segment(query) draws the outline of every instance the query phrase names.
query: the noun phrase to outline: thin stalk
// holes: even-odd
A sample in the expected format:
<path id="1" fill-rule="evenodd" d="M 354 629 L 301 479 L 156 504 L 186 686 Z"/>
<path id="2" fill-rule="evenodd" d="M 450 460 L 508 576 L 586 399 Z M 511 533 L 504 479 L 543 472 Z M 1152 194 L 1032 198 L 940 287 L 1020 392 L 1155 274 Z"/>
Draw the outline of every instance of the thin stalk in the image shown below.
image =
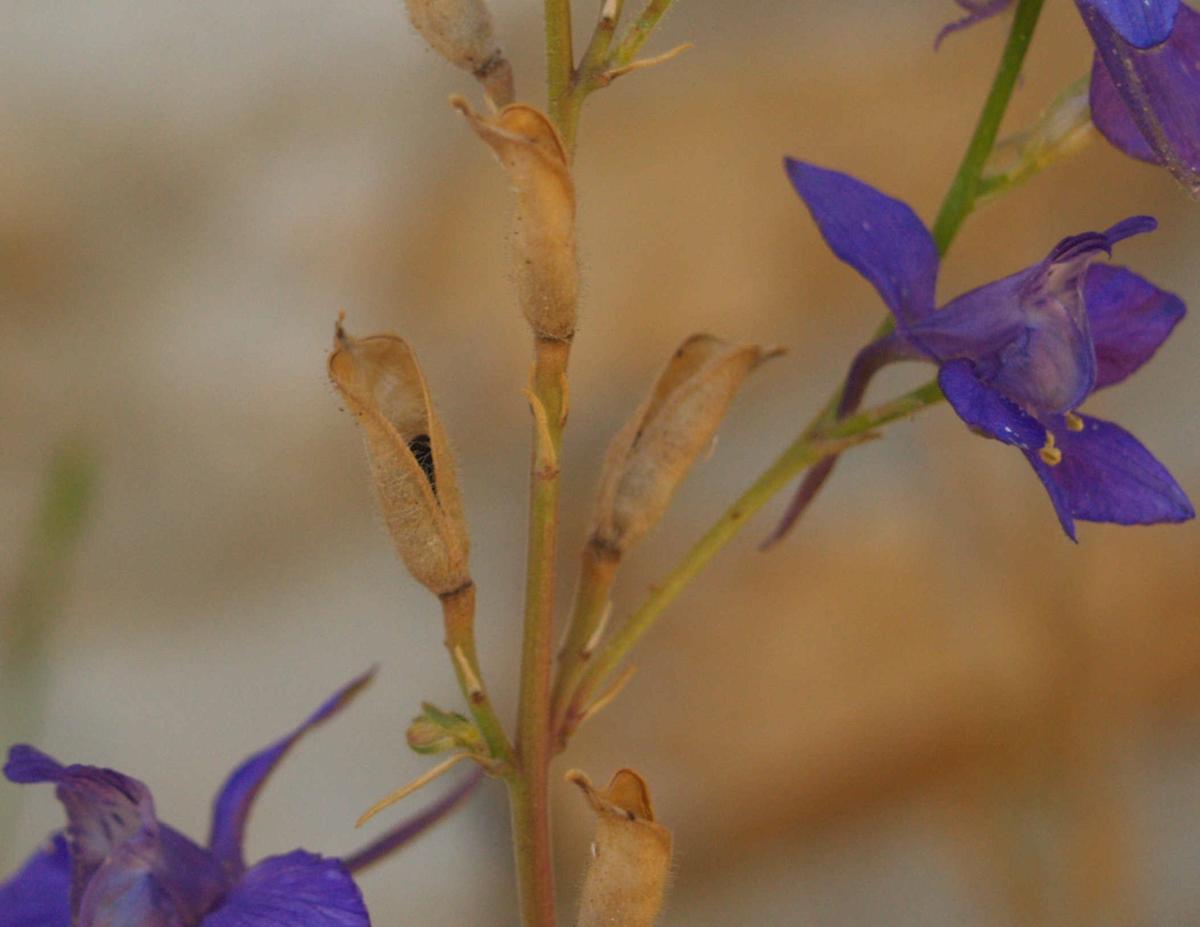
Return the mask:
<path id="1" fill-rule="evenodd" d="M 656 28 L 663 17 L 673 4 L 674 0 L 650 0 L 637 18 L 611 57 L 611 66 L 615 68 L 630 64 Z"/>
<path id="2" fill-rule="evenodd" d="M 342 857 L 342 863 L 350 873 L 356 873 L 373 865 L 410 843 L 444 819 L 470 796 L 482 782 L 484 771 L 477 767 L 447 794 L 351 855 Z"/>
<path id="3" fill-rule="evenodd" d="M 563 726 L 570 696 L 574 692 L 603 633 L 606 616 L 611 608 L 611 592 L 620 562 L 620 552 L 593 542 L 587 544 L 582 554 L 580 575 L 567 638 L 559 654 L 559 666 L 553 695 L 552 732 L 558 741 L 556 745 L 559 750 L 565 745 Z"/>
<path id="4" fill-rule="evenodd" d="M 569 82 L 554 108 L 555 122 L 570 157 L 574 155 L 578 125 L 584 100 L 593 91 L 602 85 L 602 75 L 610 69 L 609 54 L 624 0 L 604 0 L 593 34 L 577 68 L 572 71 Z"/>
<path id="5" fill-rule="evenodd" d="M 566 720 L 568 732 L 586 710 L 588 700 L 684 588 L 737 533 L 760 508 L 810 466 L 865 440 L 873 429 L 911 415 L 940 401 L 942 396 L 935 381 L 892 401 L 867 410 L 819 432 L 802 435 L 780 455 L 693 546 L 642 605 L 621 627 L 600 651 L 587 669 L 571 701 Z"/>
<path id="6" fill-rule="evenodd" d="M 550 727 L 554 621 L 554 596 L 559 499 L 558 458 L 567 409 L 566 374 L 570 345 L 565 342 L 537 340 L 531 393 L 536 406 L 531 475 L 526 587 L 517 742 L 517 770 L 508 787 L 524 927 L 555 927 L 554 884 L 549 823 L 549 765 L 554 753 Z"/>
<path id="7" fill-rule="evenodd" d="M 569 155 L 573 156 L 581 111 L 585 99 L 594 91 L 608 84 L 616 76 L 636 66 L 634 58 L 659 24 L 674 0 L 650 0 L 619 43 L 613 47 L 616 30 L 624 5 L 624 0 L 602 0 L 601 10 L 591 38 L 577 68 L 570 70 L 567 82 L 560 86 L 555 84 L 552 69 L 550 85 L 550 113 L 563 139 Z"/>
<path id="8" fill-rule="evenodd" d="M 548 114 L 565 138 L 567 134 L 567 126 L 563 123 L 562 107 L 569 95 L 574 63 L 570 0 L 544 0 L 547 77 Z"/>
<path id="9" fill-rule="evenodd" d="M 35 742 L 42 723 L 46 692 L 52 665 L 50 643 L 70 585 L 76 550 L 90 516 L 96 491 L 97 463 L 89 449 L 75 441 L 67 441 L 56 450 L 47 470 L 45 486 L 31 531 L 19 558 L 14 584 L 0 610 L 0 749 L 17 742 Z M 17 862 L 6 858 L 19 803 L 8 801 L 0 807 L 0 871 L 7 871 L 7 864 Z"/>
<path id="10" fill-rule="evenodd" d="M 995 144 L 1001 124 L 1017 82 L 1045 0 L 1020 0 L 1010 30 L 992 86 L 982 108 L 975 130 L 957 172 L 943 201 L 932 230 L 932 235 L 940 255 L 944 254 L 977 202 L 982 173 Z"/>
<path id="11" fill-rule="evenodd" d="M 460 686 L 476 724 L 489 748 L 492 757 L 509 767 L 513 765 L 514 758 L 512 749 L 484 685 L 477 657 L 474 629 L 476 596 L 474 583 L 469 583 L 461 589 L 439 597 L 442 604 L 446 647 L 450 654 Z"/>
<path id="12" fill-rule="evenodd" d="M 598 73 L 607 67 L 608 56 L 623 6 L 623 0 L 603 0 L 600 14 L 588 45 L 581 59 L 576 75 L 576 83 L 583 76 L 589 76 Z"/>

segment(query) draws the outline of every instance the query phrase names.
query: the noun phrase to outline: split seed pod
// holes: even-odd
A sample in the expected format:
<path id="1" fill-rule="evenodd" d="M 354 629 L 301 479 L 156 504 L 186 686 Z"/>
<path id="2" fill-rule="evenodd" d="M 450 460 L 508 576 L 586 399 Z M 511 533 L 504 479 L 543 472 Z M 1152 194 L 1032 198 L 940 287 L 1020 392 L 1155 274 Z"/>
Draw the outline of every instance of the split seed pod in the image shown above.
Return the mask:
<path id="1" fill-rule="evenodd" d="M 646 401 L 613 440 L 605 457 L 593 526 L 592 543 L 622 553 L 639 540 L 661 519 L 675 490 L 711 441 L 736 391 L 750 371 L 777 353 L 754 346 L 733 346 L 711 335 L 697 334 L 683 342 L 660 375 Z"/>
<path id="2" fill-rule="evenodd" d="M 456 66 L 471 72 L 485 85 L 494 100 L 499 96 L 502 104 L 512 99 L 512 71 L 495 38 L 491 10 L 483 0 L 404 0 L 414 28 L 437 53 Z"/>
<path id="3" fill-rule="evenodd" d="M 346 334 L 339 325 L 328 365 L 330 377 L 357 420 L 365 441 L 372 474 L 387 526 L 400 557 L 414 577 L 438 596 L 454 592 L 468 584 L 468 538 L 454 465 L 440 421 L 433 410 L 424 378 L 408 343 L 394 335 L 378 335 L 357 339 Z"/>
<path id="4" fill-rule="evenodd" d="M 583 890 L 577 927 L 651 927 L 661 907 L 669 872 L 672 839 L 670 832 L 655 820 L 648 787 L 635 771 L 623 768 L 615 774 L 606 789 L 597 791 L 584 773 L 573 769 L 566 778 L 580 787 L 597 815 L 597 829 Z"/>
<path id="5" fill-rule="evenodd" d="M 460 97 L 453 97 L 451 103 L 462 112 L 475 132 L 490 146 L 506 170 L 518 196 L 513 233 L 519 302 L 526 317 L 538 338 L 559 341 L 571 340 L 576 322 L 579 281 L 575 239 L 575 194 L 565 146 L 547 115 L 525 104 L 511 104 L 489 118 L 477 113 Z"/>

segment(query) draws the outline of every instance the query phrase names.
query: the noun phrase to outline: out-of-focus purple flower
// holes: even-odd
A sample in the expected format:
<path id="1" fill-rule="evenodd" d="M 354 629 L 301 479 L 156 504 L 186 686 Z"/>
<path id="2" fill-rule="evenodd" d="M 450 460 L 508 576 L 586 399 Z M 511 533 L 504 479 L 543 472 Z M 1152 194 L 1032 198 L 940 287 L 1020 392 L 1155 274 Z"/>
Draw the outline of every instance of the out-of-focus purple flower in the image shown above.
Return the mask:
<path id="1" fill-rule="evenodd" d="M 1065 533 L 1075 539 L 1074 520 L 1135 524 L 1182 521 L 1195 516 L 1189 500 L 1165 468 L 1133 437 L 1112 423 L 1077 413 L 1093 391 L 1121 381 L 1147 361 L 1186 312 L 1182 301 L 1124 268 L 1093 263 L 1125 238 L 1153 230 L 1156 224 L 1150 217 L 1132 217 L 1103 232 L 1089 232 L 1064 239 L 1039 263 L 958 297 L 940 309 L 934 307 L 939 259 L 931 236 L 909 207 L 844 174 L 788 159 L 785 168 L 832 250 L 873 284 L 896 319 L 896 331 L 862 350 L 852 366 L 839 414 L 846 415 L 858 407 L 870 377 L 883 365 L 898 360 L 928 360 L 939 365 L 939 385 L 958 415 L 976 432 L 1020 448 L 1047 489 Z M 797 495 L 801 509 L 815 490 L 811 484 Z"/>
<path id="2" fill-rule="evenodd" d="M 1175 14 L 1168 19 L 1174 24 L 1158 42 L 1144 47 L 1105 17 L 1097 6 L 1080 1 L 1080 10 L 1096 45 L 1090 95 L 1093 123 L 1111 143 L 1131 156 L 1164 166 L 1194 195 L 1200 195 L 1200 15 L 1186 5 L 1171 3 L 1148 4 L 1148 9 L 1161 8 L 1160 23 L 1168 23 L 1167 8 Z M 1161 34 L 1161 29 L 1135 34 L 1134 38 L 1151 39 Z"/>
<path id="3" fill-rule="evenodd" d="M 272 771 L 301 736 L 343 708 L 371 679 L 369 672 L 338 691 L 293 732 L 246 760 L 226 780 L 215 801 L 208 847 L 202 847 L 157 819 L 150 790 L 139 781 L 113 770 L 81 765 L 66 766 L 28 745 L 13 746 L 3 772 L 12 783 L 52 782 L 67 813 L 68 826 L 33 855 L 17 873 L 0 886 L 0 927 L 369 927 L 369 916 L 350 873 L 376 860 L 430 824 L 428 812 L 345 861 L 323 857 L 301 850 L 274 856 L 247 868 L 243 856 L 244 830 L 254 799 Z M 471 790 L 478 777 L 468 780 L 434 808 L 439 818 Z"/>
<path id="4" fill-rule="evenodd" d="M 1200 195 L 1200 14 L 1178 0 L 1074 0 L 1095 44 L 1090 95 L 1093 123 L 1115 147 L 1136 158 L 1164 166 L 1194 195 Z M 968 14 L 939 32 L 938 42 L 947 35 L 1003 11 L 1013 0 L 955 0 Z"/>

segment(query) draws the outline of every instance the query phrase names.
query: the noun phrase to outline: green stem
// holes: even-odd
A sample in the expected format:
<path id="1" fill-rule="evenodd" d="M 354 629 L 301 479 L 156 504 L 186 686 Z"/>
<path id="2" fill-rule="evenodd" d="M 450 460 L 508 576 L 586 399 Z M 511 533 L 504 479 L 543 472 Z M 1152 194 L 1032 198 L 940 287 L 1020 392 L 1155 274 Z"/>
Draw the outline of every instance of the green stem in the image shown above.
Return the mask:
<path id="1" fill-rule="evenodd" d="M 624 0 L 605 0 L 589 43 L 577 68 L 568 70 L 567 82 L 560 84 L 555 82 L 556 71 L 552 66 L 550 74 L 550 114 L 563 139 L 568 153 L 573 156 L 581 111 L 585 99 L 593 92 L 611 81 L 613 72 L 630 65 L 675 0 L 650 0 L 614 50 L 613 45 L 616 30 L 624 5 Z M 558 25 L 552 30 L 547 20 L 548 50 L 552 31 L 557 45 Z M 547 0 L 548 12 L 552 0 Z"/>
<path id="2" fill-rule="evenodd" d="M 568 733 L 583 715 L 591 696 L 655 622 L 665 609 L 683 589 L 738 532 L 753 514 L 809 467 L 826 457 L 840 453 L 870 436 L 873 429 L 911 415 L 940 401 L 942 396 L 935 381 L 894 400 L 852 416 L 822 431 L 803 434 L 739 497 L 695 544 L 641 606 L 610 639 L 589 666 L 571 701 L 566 721 Z"/>
<path id="3" fill-rule="evenodd" d="M 548 114 L 565 138 L 569 135 L 563 118 L 563 107 L 569 97 L 574 63 L 571 18 L 571 0 L 544 0 L 547 77 Z"/>
<path id="4" fill-rule="evenodd" d="M 975 131 L 936 218 L 931 232 L 939 254 L 944 254 L 977 201 L 982 173 L 995 144 L 1002 120 L 1014 90 L 1042 8 L 1044 0 L 1020 0 L 994 80 L 981 112 Z"/>
<path id="5" fill-rule="evenodd" d="M 78 543 L 89 518 L 96 487 L 97 466 L 92 454 L 78 442 L 66 442 L 57 449 L 49 465 L 40 506 L 18 566 L 15 583 L 0 614 L 0 744 L 34 741 L 41 725 L 50 663 L 46 656 L 55 620 L 61 612 Z M 7 852 L 18 803 L 9 801 L 0 807 L 0 871 L 6 871 Z"/>
<path id="6" fill-rule="evenodd" d="M 547 827 L 549 815 L 547 782 L 539 783 L 530 778 L 519 776 L 509 781 L 510 816 L 522 921 L 523 927 L 555 927 L 554 884 Z"/>
<path id="7" fill-rule="evenodd" d="M 632 25 L 612 56 L 610 67 L 621 67 L 630 64 L 656 28 L 663 17 L 672 5 L 675 0 L 649 0 L 645 8 Z"/>
<path id="8" fill-rule="evenodd" d="M 476 600 L 475 586 L 473 581 L 457 591 L 439 597 L 442 605 L 446 647 L 449 653 L 462 691 L 478 728 L 488 746 L 490 755 L 508 768 L 512 767 L 514 760 L 512 748 L 491 702 L 480 671 L 474 631 Z"/>
<path id="9" fill-rule="evenodd" d="M 580 574 L 566 640 L 559 656 L 559 665 L 552 701 L 552 731 L 556 740 L 556 748 L 561 750 L 566 742 L 564 727 L 569 701 L 585 672 L 587 665 L 603 633 L 606 616 L 611 606 L 611 592 L 621 559 L 620 552 L 592 540 L 586 545 L 581 558 Z"/>
<path id="10" fill-rule="evenodd" d="M 608 55 L 623 6 L 623 0 L 604 0 L 599 18 L 588 46 L 583 55 L 577 70 L 576 83 L 582 75 L 590 76 L 598 73 L 608 67 Z"/>
<path id="11" fill-rule="evenodd" d="M 570 345 L 565 342 L 537 340 L 532 388 L 535 412 L 526 585 L 515 775 L 508 782 L 523 923 L 527 927 L 555 927 L 554 883 L 549 822 L 549 765 L 554 753 L 551 726 L 554 596 L 559 500 L 558 458 L 567 409 L 566 374 Z"/>

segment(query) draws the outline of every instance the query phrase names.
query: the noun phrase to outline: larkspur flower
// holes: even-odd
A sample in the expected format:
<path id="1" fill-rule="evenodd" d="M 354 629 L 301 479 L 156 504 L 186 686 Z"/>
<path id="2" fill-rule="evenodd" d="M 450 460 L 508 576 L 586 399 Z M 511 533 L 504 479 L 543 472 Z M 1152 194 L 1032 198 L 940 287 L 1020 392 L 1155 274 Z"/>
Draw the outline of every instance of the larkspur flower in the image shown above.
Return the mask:
<path id="1" fill-rule="evenodd" d="M 1200 195 L 1200 14 L 1178 0 L 1074 0 L 1095 44 L 1090 93 L 1093 123 L 1111 144 L 1133 157 L 1164 166 L 1194 195 Z M 937 39 L 998 13 L 1012 4 L 1013 0 L 956 0 L 968 15 L 944 28 Z"/>
<path id="2" fill-rule="evenodd" d="M 292 733 L 246 760 L 227 779 L 215 801 L 207 849 L 157 819 L 151 793 L 143 783 L 113 770 L 81 765 L 63 765 L 30 746 L 13 746 L 3 772 L 15 784 L 52 782 L 69 818 L 66 830 L 52 836 L 0 889 L 0 927 L 366 927 L 371 922 L 352 874 L 403 844 L 457 804 L 479 779 L 473 776 L 429 809 L 345 860 L 326 858 L 301 850 L 267 858 L 248 868 L 243 857 L 244 830 L 254 799 L 270 774 L 301 736 L 343 708 L 370 680 L 369 672 L 338 691 Z"/>
<path id="3" fill-rule="evenodd" d="M 1093 263 L 1121 240 L 1156 228 L 1151 217 L 1131 217 L 1104 232 L 1089 232 L 1063 239 L 1040 263 L 963 294 L 939 309 L 934 306 L 939 259 L 931 235 L 908 206 L 847 175 L 788 158 L 785 168 L 833 252 L 873 284 L 895 318 L 896 330 L 863 349 L 853 363 L 839 414 L 849 414 L 858 406 L 871 376 L 883 365 L 900 360 L 926 360 L 939 365 L 938 384 L 958 415 L 976 432 L 1020 448 L 1044 485 L 1066 534 L 1075 540 L 1075 520 L 1135 524 L 1184 521 L 1195 516 L 1192 506 L 1169 472 L 1131 435 L 1110 422 L 1077 413 L 1092 392 L 1125 379 L 1151 357 L 1186 312 L 1182 301 L 1122 267 Z M 832 467 L 812 472 L 793 503 L 782 529 L 787 529 Z"/>

